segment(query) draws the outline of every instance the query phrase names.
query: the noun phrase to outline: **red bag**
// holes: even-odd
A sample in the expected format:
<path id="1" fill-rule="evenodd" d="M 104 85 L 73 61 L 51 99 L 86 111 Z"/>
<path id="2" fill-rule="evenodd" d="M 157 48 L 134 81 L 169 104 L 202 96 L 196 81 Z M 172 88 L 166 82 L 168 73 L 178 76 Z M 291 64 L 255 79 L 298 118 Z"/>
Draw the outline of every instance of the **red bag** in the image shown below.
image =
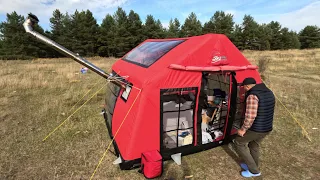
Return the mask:
<path id="1" fill-rule="evenodd" d="M 144 173 L 145 178 L 150 179 L 158 177 L 162 175 L 163 167 L 163 163 L 161 154 L 157 151 L 150 151 L 148 152 L 142 153 L 141 162 L 141 167 L 140 171 L 143 175 Z"/>

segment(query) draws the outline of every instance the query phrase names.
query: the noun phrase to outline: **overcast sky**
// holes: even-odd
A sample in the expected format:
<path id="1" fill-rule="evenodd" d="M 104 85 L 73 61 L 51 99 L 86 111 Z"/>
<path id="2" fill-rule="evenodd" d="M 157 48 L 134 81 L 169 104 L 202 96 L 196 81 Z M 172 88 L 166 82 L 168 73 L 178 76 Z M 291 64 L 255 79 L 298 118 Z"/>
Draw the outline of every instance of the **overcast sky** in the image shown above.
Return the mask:
<path id="1" fill-rule="evenodd" d="M 178 18 L 182 24 L 185 19 L 191 12 L 195 12 L 202 24 L 209 20 L 216 10 L 221 10 L 233 14 L 236 23 L 241 23 L 244 15 L 249 14 L 253 16 L 258 23 L 268 23 L 273 20 L 278 21 L 284 26 L 292 30 L 299 31 L 307 25 L 316 25 L 320 27 L 320 0 L 0 0 L 0 21 L 4 21 L 6 17 L 6 13 L 10 13 L 16 11 L 18 14 L 26 16 L 30 12 L 38 16 L 41 26 L 45 29 L 49 29 L 49 18 L 51 17 L 53 10 L 58 9 L 63 12 L 73 13 L 77 9 L 81 11 L 89 9 L 93 14 L 97 20 L 99 25 L 107 13 L 113 14 L 116 10 L 118 6 L 121 7 L 128 13 L 131 9 L 138 13 L 143 22 L 148 14 L 152 14 L 156 19 L 160 19 L 163 25 L 167 28 L 170 18 Z"/>

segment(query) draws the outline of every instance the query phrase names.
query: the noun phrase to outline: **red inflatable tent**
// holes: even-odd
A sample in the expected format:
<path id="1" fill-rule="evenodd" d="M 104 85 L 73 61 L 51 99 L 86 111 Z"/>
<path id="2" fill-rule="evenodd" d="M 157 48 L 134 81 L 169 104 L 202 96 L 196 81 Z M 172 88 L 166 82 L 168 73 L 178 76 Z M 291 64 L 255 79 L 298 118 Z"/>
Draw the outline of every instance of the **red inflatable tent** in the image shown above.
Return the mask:
<path id="1" fill-rule="evenodd" d="M 140 163 L 141 154 L 149 151 L 158 150 L 165 159 L 176 153 L 181 153 L 185 155 L 208 149 L 230 142 L 243 119 L 243 89 L 237 85 L 247 77 L 254 77 L 259 84 L 261 80 L 256 66 L 251 65 L 248 61 L 236 47 L 225 35 L 217 34 L 208 34 L 204 35 L 186 38 L 166 39 L 148 39 L 132 50 L 114 64 L 112 68 L 112 75 L 124 79 L 129 85 L 124 89 L 112 83 L 108 83 L 106 103 L 104 111 L 104 116 L 111 138 L 115 137 L 114 145 L 116 154 L 122 159 L 121 169 L 129 169 Z M 218 100 L 214 107 L 215 111 L 212 115 L 208 115 L 209 119 L 204 118 L 208 109 L 207 99 L 212 96 Z M 210 127 L 204 130 L 203 125 Z"/>

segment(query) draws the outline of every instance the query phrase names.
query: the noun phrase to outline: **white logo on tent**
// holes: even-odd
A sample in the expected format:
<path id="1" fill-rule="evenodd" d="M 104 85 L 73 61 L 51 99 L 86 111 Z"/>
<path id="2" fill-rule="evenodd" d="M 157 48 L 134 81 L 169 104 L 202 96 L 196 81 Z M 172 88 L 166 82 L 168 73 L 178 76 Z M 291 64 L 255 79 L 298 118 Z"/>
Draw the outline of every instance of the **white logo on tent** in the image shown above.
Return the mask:
<path id="1" fill-rule="evenodd" d="M 226 60 L 227 59 L 226 56 L 214 56 L 212 59 L 212 63 L 214 63 L 218 62 L 222 60 Z"/>

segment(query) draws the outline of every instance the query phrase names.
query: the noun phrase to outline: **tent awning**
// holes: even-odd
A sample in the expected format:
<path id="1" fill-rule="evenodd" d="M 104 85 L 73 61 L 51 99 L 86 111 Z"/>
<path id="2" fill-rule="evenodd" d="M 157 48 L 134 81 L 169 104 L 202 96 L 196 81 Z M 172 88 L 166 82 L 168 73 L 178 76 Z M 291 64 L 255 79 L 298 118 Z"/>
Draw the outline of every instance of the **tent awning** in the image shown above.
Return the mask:
<path id="1" fill-rule="evenodd" d="M 234 71 L 249 70 L 253 70 L 258 69 L 258 67 L 254 65 L 240 66 L 231 66 L 227 65 L 221 66 L 211 66 L 207 67 L 193 66 L 185 66 L 176 64 L 172 64 L 168 67 L 172 69 L 173 69 L 189 71 L 223 71 Z"/>

